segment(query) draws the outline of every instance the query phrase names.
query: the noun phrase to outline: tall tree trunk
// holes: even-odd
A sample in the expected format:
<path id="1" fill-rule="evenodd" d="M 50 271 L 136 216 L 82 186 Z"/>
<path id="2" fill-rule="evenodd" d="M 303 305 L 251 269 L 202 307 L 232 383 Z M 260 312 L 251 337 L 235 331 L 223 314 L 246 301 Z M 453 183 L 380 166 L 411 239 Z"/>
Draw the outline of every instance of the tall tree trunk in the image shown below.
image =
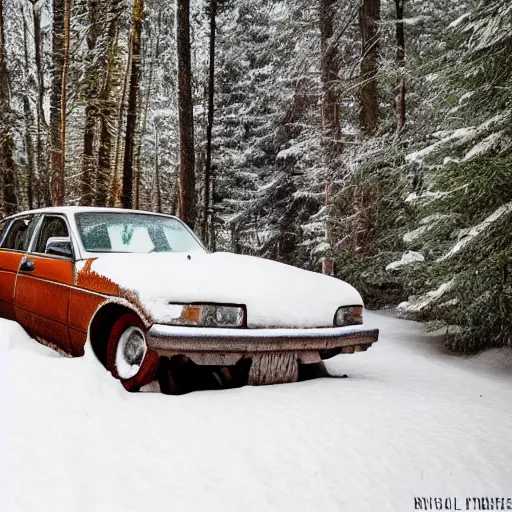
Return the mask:
<path id="1" fill-rule="evenodd" d="M 156 208 L 158 213 L 162 213 L 162 205 L 160 176 L 159 157 L 159 145 L 158 130 L 158 126 L 155 119 L 154 129 L 155 133 L 155 138 L 154 142 L 155 146 L 155 176 L 156 198 Z"/>
<path id="2" fill-rule="evenodd" d="M 211 203 L 210 220 L 208 229 L 209 239 L 208 247 L 212 252 L 216 252 L 216 244 L 215 221 L 215 212 L 214 205 L 216 178 L 216 167 L 212 166 L 210 179 L 211 181 L 211 196 L 212 200 Z"/>
<path id="3" fill-rule="evenodd" d="M 330 201 L 331 175 L 332 171 L 333 153 L 342 151 L 340 119 L 339 96 L 337 85 L 338 75 L 340 68 L 338 48 L 335 40 L 333 27 L 336 13 L 336 0 L 320 0 L 320 26 L 321 48 L 321 77 L 323 93 L 322 104 L 323 138 L 323 144 L 325 149 L 328 171 L 325 184 L 326 193 L 325 198 L 326 206 Z M 322 273 L 333 274 L 333 262 L 331 258 L 325 257 L 322 262 Z M 326 222 L 325 231 L 326 242 L 330 240 L 329 226 Z"/>
<path id="4" fill-rule="evenodd" d="M 175 181 L 173 178 L 173 183 L 171 199 L 171 206 L 170 211 L 172 215 L 177 215 L 179 211 L 179 168 L 178 170 L 178 175 Z"/>
<path id="5" fill-rule="evenodd" d="M 34 161 L 32 137 L 31 132 L 31 128 L 33 124 L 33 120 L 28 95 L 30 90 L 28 76 L 29 78 L 29 63 L 28 40 L 28 27 L 24 12 L 22 9 L 24 36 L 24 70 L 25 92 L 23 96 L 24 117 L 25 125 L 25 145 L 27 156 L 27 197 L 29 209 L 32 209 L 34 205 L 34 178 L 35 174 L 34 169 Z"/>
<path id="6" fill-rule="evenodd" d="M 190 12 L 189 0 L 177 0 L 177 47 L 178 69 L 178 108 L 179 144 L 179 217 L 193 229 L 196 216 L 195 191 L 195 158 L 194 135 L 193 103 L 191 85 Z"/>
<path id="7" fill-rule="evenodd" d="M 205 243 L 209 243 L 209 236 L 208 236 L 210 212 L 211 178 L 212 133 L 214 116 L 215 57 L 216 20 L 217 10 L 217 0 L 210 0 L 210 31 L 209 54 L 209 70 L 208 93 L 208 107 L 206 135 L 207 139 L 205 168 L 204 179 L 204 213 L 202 231 L 203 239 Z"/>
<path id="8" fill-rule="evenodd" d="M 117 132 L 115 148 L 115 158 L 113 172 L 112 182 L 109 193 L 109 206 L 115 207 L 120 202 L 121 196 L 121 186 L 119 178 L 119 168 L 121 155 L 122 137 L 123 132 L 122 128 L 122 124 L 124 113 L 130 73 L 132 57 L 132 37 L 130 33 L 129 48 L 123 82 L 123 86 L 120 94 L 119 103 L 117 125 Z"/>
<path id="9" fill-rule="evenodd" d="M 134 162 L 135 168 L 135 184 L 134 205 L 135 209 L 139 209 L 141 202 L 141 184 L 142 180 L 141 157 L 143 139 L 147 124 L 147 117 L 149 105 L 149 92 L 151 88 L 151 84 L 152 64 L 150 64 L 150 76 L 148 82 L 147 89 L 145 92 L 144 96 L 139 103 L 140 105 L 140 112 L 141 116 L 136 138 Z"/>
<path id="10" fill-rule="evenodd" d="M 51 206 L 50 181 L 50 177 L 48 167 L 48 162 L 43 147 L 43 130 L 46 135 L 47 123 L 45 118 L 44 103 L 45 88 L 44 83 L 44 74 L 41 54 L 42 50 L 41 45 L 41 5 L 37 6 L 37 0 L 30 0 L 32 5 L 33 27 L 34 47 L 35 53 L 34 55 L 36 68 L 37 88 L 36 117 L 36 159 L 38 178 L 37 203 L 39 207 L 43 203 L 47 206 Z"/>
<path id="11" fill-rule="evenodd" d="M 129 94 L 125 141 L 125 147 L 123 167 L 122 206 L 129 209 L 133 207 L 133 169 L 135 133 L 137 122 L 137 104 L 139 88 L 140 74 L 140 60 L 141 40 L 142 22 L 144 7 L 143 0 L 134 0 L 133 11 L 132 15 L 131 66 Z"/>
<path id="12" fill-rule="evenodd" d="M 397 89 L 396 108 L 397 126 L 399 133 L 403 130 L 406 120 L 406 92 L 404 71 L 405 61 L 405 44 L 404 25 L 403 21 L 404 15 L 404 6 L 405 0 L 395 0 L 396 10 L 396 42 L 397 46 L 396 53 L 396 58 L 399 69 L 399 83 Z"/>
<path id="13" fill-rule="evenodd" d="M 377 130 L 379 118 L 379 107 L 377 91 L 377 81 L 376 76 L 378 72 L 379 60 L 380 25 L 380 0 L 363 0 L 362 6 L 360 12 L 360 27 L 362 46 L 361 71 L 361 76 L 362 84 L 359 93 L 361 105 L 360 114 L 360 125 L 362 132 L 368 135 L 373 135 Z"/>
<path id="14" fill-rule="evenodd" d="M 155 47 L 149 65 L 149 74 L 144 101 L 142 108 L 143 112 L 139 130 L 138 142 L 136 152 L 136 184 L 135 188 L 136 194 L 136 209 L 140 208 L 141 169 L 141 154 L 143 138 L 146 131 L 149 104 L 153 78 L 154 66 L 158 59 L 159 53 L 161 22 L 162 11 L 160 9 L 158 16 L 156 31 L 156 38 Z"/>
<path id="15" fill-rule="evenodd" d="M 10 107 L 10 89 L 8 72 L 6 64 L 4 19 L 3 12 L 3 0 L 0 0 L 0 119 L 2 120 L 0 124 L 0 176 L 2 185 L 3 203 L 3 209 L 7 215 L 15 213 L 17 204 L 16 191 L 16 176 L 13 157 L 14 146 L 14 142 L 11 130 L 12 118 Z"/>
<path id="16" fill-rule="evenodd" d="M 67 101 L 67 76 L 69 65 L 70 43 L 70 28 L 71 6 L 71 0 L 65 0 L 64 7 L 64 50 L 62 71 L 61 100 L 61 107 L 60 111 L 61 115 L 61 156 L 62 160 L 61 173 L 58 180 L 58 192 L 56 191 L 55 197 L 58 198 L 57 204 L 63 204 L 65 199 L 65 171 L 66 157 Z"/>
<path id="17" fill-rule="evenodd" d="M 100 97 L 101 102 L 100 131 L 100 140 L 98 154 L 98 164 L 97 187 L 95 201 L 95 206 L 106 206 L 109 198 L 109 186 L 111 157 L 113 144 L 112 135 L 109 125 L 115 112 L 115 105 L 110 98 L 112 85 L 112 68 L 115 60 L 114 56 L 117 43 L 118 32 L 117 25 L 119 14 L 118 10 L 120 2 L 119 0 L 112 0 L 109 14 L 110 20 L 107 37 L 108 37 L 108 46 L 106 66 L 106 74 Z"/>
<path id="18" fill-rule="evenodd" d="M 96 123 L 96 118 L 95 107 L 89 102 L 85 109 L 85 121 L 84 140 L 82 160 L 82 173 L 80 186 L 81 192 L 80 204 L 84 206 L 88 206 L 92 205 L 94 196 L 93 180 L 94 168 L 94 138 Z"/>
<path id="19" fill-rule="evenodd" d="M 53 0 L 53 17 L 52 40 L 53 63 L 52 70 L 52 82 L 50 102 L 50 132 L 51 154 L 51 167 L 52 171 L 51 182 L 51 196 L 53 205 L 63 204 L 64 192 L 63 184 L 64 180 L 64 156 L 62 153 L 62 117 L 61 113 L 62 103 L 62 84 L 64 53 L 64 2 L 69 0 Z"/>
<path id="20" fill-rule="evenodd" d="M 337 83 L 340 66 L 339 61 L 338 49 L 333 37 L 333 27 L 335 16 L 335 11 L 336 0 L 320 0 L 320 24 L 321 46 L 321 77 L 323 93 L 322 104 L 323 137 L 324 143 L 329 150 L 341 150 L 340 131 L 339 104 L 339 95 L 337 91 Z"/>
<path id="21" fill-rule="evenodd" d="M 95 198 L 95 206 L 107 206 L 109 198 L 109 189 L 110 167 L 112 148 L 112 135 L 109 128 L 109 120 L 112 116 L 113 109 L 108 105 L 110 96 L 111 84 L 111 65 L 108 66 L 106 79 L 102 94 L 102 115 L 100 121 L 100 138 L 98 156 L 98 161 L 97 186 Z"/>
<path id="22" fill-rule="evenodd" d="M 80 205 L 89 206 L 93 204 L 94 196 L 93 178 L 95 165 L 94 154 L 94 144 L 97 121 L 98 88 L 99 74 L 102 70 L 98 64 L 95 52 L 100 29 L 99 22 L 100 17 L 98 0 L 88 0 L 88 21 L 89 25 L 86 39 L 88 48 L 88 57 L 89 61 L 85 94 L 86 105 L 85 110 L 85 123 L 82 162 L 81 191 Z"/>

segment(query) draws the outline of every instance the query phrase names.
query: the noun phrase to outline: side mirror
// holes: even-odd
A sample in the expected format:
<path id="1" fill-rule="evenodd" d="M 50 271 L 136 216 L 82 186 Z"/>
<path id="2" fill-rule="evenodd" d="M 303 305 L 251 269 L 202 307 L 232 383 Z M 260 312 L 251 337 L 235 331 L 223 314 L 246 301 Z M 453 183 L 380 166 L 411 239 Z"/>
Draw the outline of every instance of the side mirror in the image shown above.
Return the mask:
<path id="1" fill-rule="evenodd" d="M 46 254 L 50 254 L 67 258 L 72 258 L 73 254 L 70 237 L 50 237 L 47 241 L 45 251 Z"/>

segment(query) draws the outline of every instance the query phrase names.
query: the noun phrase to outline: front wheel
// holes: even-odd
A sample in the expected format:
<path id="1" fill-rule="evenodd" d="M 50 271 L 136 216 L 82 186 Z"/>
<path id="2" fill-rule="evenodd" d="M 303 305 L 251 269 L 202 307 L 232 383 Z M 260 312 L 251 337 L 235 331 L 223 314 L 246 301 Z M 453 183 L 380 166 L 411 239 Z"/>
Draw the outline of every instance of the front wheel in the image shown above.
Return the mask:
<path id="1" fill-rule="evenodd" d="M 112 328 L 107 346 L 107 368 L 115 378 L 119 379 L 127 391 L 137 391 L 143 386 L 153 381 L 156 372 L 159 358 L 157 354 L 148 348 L 146 340 L 146 329 L 141 319 L 134 313 L 129 312 L 124 314 L 117 319 Z"/>

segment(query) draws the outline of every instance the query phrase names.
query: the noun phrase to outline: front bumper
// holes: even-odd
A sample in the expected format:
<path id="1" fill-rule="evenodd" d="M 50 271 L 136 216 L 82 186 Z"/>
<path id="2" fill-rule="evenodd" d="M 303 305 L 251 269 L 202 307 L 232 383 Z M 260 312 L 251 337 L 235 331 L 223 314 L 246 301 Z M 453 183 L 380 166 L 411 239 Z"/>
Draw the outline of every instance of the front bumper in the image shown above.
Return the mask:
<path id="1" fill-rule="evenodd" d="M 378 341 L 378 329 L 367 330 L 363 325 L 332 328 L 300 329 L 238 329 L 187 327 L 156 324 L 151 327 L 147 336 L 148 347 L 163 356 L 184 355 L 190 358 L 197 364 L 228 365 L 233 364 L 244 358 L 273 353 L 295 353 L 299 362 L 312 363 L 332 357 L 342 352 L 347 353 L 363 351 Z"/>

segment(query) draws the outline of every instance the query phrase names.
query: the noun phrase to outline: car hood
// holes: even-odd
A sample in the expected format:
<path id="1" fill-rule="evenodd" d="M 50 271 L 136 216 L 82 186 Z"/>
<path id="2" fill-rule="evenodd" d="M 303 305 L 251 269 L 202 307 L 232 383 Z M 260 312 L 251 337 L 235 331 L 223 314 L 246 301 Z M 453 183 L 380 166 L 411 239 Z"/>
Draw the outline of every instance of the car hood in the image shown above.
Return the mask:
<path id="1" fill-rule="evenodd" d="M 218 252 L 214 253 L 191 252 L 187 253 L 112 254 L 101 255 L 92 262 L 91 270 L 118 284 L 120 289 L 131 294 L 136 294 L 141 305 L 156 323 L 170 323 L 174 312 L 168 304 L 200 302 L 211 303 L 242 304 L 247 307 L 248 328 L 267 327 L 286 327 L 307 328 L 332 326 L 335 312 L 342 305 L 363 305 L 361 296 L 351 285 L 338 279 L 262 258 Z"/>

